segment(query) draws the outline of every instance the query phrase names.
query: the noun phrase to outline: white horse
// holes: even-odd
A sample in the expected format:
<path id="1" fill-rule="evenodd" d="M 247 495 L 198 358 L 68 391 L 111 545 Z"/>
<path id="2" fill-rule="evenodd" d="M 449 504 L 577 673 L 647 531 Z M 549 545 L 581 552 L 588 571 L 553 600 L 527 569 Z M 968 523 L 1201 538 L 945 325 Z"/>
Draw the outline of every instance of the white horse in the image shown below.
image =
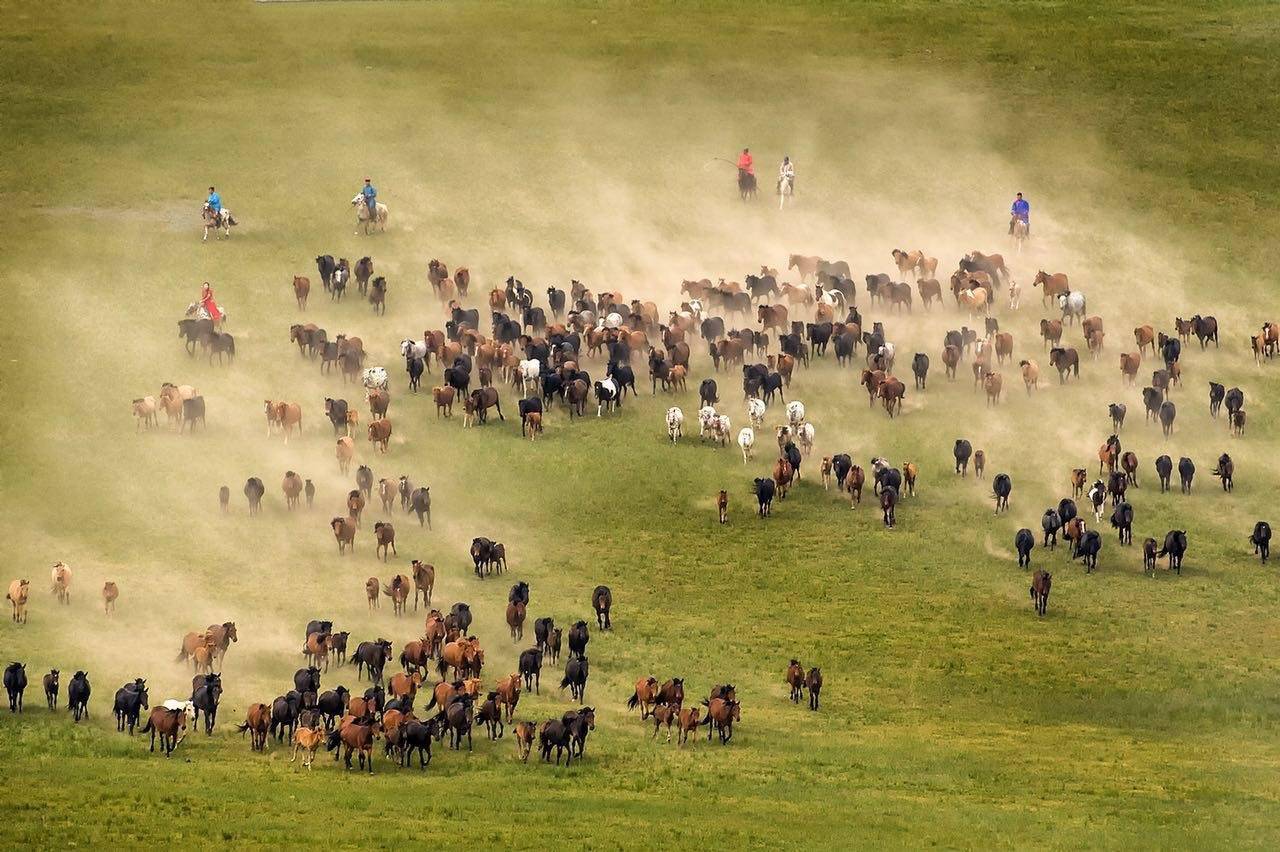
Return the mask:
<path id="1" fill-rule="evenodd" d="M 759 397 L 750 397 L 747 402 L 748 415 L 752 426 L 755 428 L 761 428 L 764 423 L 764 419 L 767 408 L 764 402 Z"/>
<path id="2" fill-rule="evenodd" d="M 738 434 L 737 442 L 742 451 L 744 464 L 751 458 L 755 439 L 754 430 L 750 427 L 744 427 Z"/>
<path id="3" fill-rule="evenodd" d="M 714 424 L 717 417 L 716 410 L 711 406 L 704 406 L 698 411 L 699 425 L 699 435 L 700 439 L 714 432 Z"/>
<path id="4" fill-rule="evenodd" d="M 388 216 L 388 209 L 386 205 L 380 202 L 375 202 L 376 212 L 376 218 L 370 215 L 365 197 L 361 194 L 357 194 L 351 201 L 352 206 L 356 208 L 357 218 L 357 227 L 356 234 L 360 234 L 359 227 L 363 222 L 365 234 L 369 235 L 371 226 L 376 223 L 380 231 L 384 231 Z"/>
<path id="5" fill-rule="evenodd" d="M 805 422 L 796 427 L 796 433 L 799 438 L 800 447 L 803 453 L 807 456 L 811 454 L 813 448 L 815 433 L 815 428 L 811 423 Z"/>
<path id="6" fill-rule="evenodd" d="M 793 200 L 794 196 L 794 176 L 779 176 L 777 191 L 780 199 L 779 206 L 779 210 L 783 209 L 788 200 Z"/>
<path id="7" fill-rule="evenodd" d="M 412 357 L 418 359 L 425 359 L 428 353 L 427 344 L 423 341 L 408 339 L 401 340 L 401 352 L 403 357 L 407 358 Z"/>
<path id="8" fill-rule="evenodd" d="M 1029 228 L 1028 223 L 1020 219 L 1015 218 L 1013 223 L 1012 238 L 1016 250 L 1019 254 L 1023 249 L 1024 245 L 1029 235 L 1028 230 Z"/>
<path id="9" fill-rule="evenodd" d="M 1078 291 L 1069 291 L 1059 295 L 1058 302 L 1063 314 L 1063 320 L 1073 322 L 1077 319 L 1083 318 L 1086 312 L 1086 300 L 1084 294 Z"/>
<path id="10" fill-rule="evenodd" d="M 362 373 L 362 384 L 368 390 L 378 389 L 387 390 L 389 385 L 389 377 L 387 371 L 384 367 L 377 366 L 364 369 Z"/>
<path id="11" fill-rule="evenodd" d="M 684 415 L 679 407 L 672 407 L 667 410 L 666 417 L 667 432 L 673 444 L 676 443 L 678 437 L 682 437 L 682 427 L 684 420 Z"/>
<path id="12" fill-rule="evenodd" d="M 223 208 L 216 214 L 206 202 L 202 207 L 202 217 L 204 224 L 203 241 L 207 241 L 210 229 L 223 231 L 225 238 L 229 238 L 231 226 L 239 225 L 227 208 Z"/>
<path id="13" fill-rule="evenodd" d="M 1015 281 L 1010 278 L 1009 285 L 1009 306 L 1010 310 L 1018 310 L 1020 304 L 1021 286 Z"/>
<path id="14" fill-rule="evenodd" d="M 801 401 L 793 401 L 787 404 L 786 408 L 789 424 L 793 428 L 797 427 L 804 422 L 806 413 L 804 404 Z"/>
<path id="15" fill-rule="evenodd" d="M 541 372 L 541 366 L 539 360 L 535 359 L 529 360 L 520 360 L 518 367 L 518 374 L 521 380 L 523 393 L 529 394 L 531 388 L 536 391 L 538 386 L 538 382 Z"/>
<path id="16" fill-rule="evenodd" d="M 725 415 L 717 415 L 714 419 L 712 426 L 713 430 L 713 439 L 717 441 L 723 446 L 727 445 L 731 432 L 731 425 L 730 418 Z"/>
<path id="17" fill-rule="evenodd" d="M 845 302 L 844 294 L 838 290 L 833 289 L 827 290 L 823 288 L 821 284 L 816 284 L 817 300 L 820 304 L 826 305 L 843 311 Z"/>

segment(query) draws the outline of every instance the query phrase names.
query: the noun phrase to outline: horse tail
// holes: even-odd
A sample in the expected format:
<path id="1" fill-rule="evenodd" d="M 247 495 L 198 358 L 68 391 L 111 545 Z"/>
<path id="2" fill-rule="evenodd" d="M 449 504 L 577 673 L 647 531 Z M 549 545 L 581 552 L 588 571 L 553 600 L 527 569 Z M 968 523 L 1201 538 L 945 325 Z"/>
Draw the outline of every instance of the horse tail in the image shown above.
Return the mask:
<path id="1" fill-rule="evenodd" d="M 186 660 L 189 656 L 184 646 L 180 651 L 175 661 L 176 662 L 182 662 Z"/>
<path id="2" fill-rule="evenodd" d="M 638 692 L 633 692 L 633 695 L 628 699 L 627 704 L 627 709 L 634 709 L 638 706 L 639 702 Z"/>
<path id="3" fill-rule="evenodd" d="M 433 693 L 431 699 L 428 705 L 424 708 L 424 712 L 428 710 L 437 705 L 436 698 L 433 690 Z"/>
<path id="4" fill-rule="evenodd" d="M 246 723 L 236 726 L 237 731 L 243 734 L 250 729 L 250 725 L 246 720 Z"/>
<path id="5" fill-rule="evenodd" d="M 448 668 L 448 663 L 444 660 L 442 652 L 437 664 L 437 669 L 442 681 Z"/>
<path id="6" fill-rule="evenodd" d="M 152 720 L 149 717 L 146 724 L 141 730 L 142 734 L 153 732 L 154 728 Z"/>

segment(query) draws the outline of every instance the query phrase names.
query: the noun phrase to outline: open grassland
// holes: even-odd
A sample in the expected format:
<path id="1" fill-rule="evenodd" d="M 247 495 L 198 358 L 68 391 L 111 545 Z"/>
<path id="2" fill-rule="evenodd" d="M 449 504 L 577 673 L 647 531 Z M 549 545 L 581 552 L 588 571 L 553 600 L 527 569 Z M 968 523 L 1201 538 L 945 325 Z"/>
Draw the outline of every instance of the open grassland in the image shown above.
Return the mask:
<path id="1" fill-rule="evenodd" d="M 390 4 L 162 5 L 4 4 L 0 235 L 6 247 L 0 330 L 6 576 L 33 580 L 30 624 L 0 623 L 0 656 L 28 662 L 27 714 L 0 718 L 2 837 L 12 845 L 222 840 L 243 846 L 344 841 L 386 847 L 440 836 L 493 845 L 1143 846 L 1274 846 L 1280 817 L 1278 583 L 1248 552 L 1247 531 L 1270 514 L 1278 471 L 1275 365 L 1254 366 L 1245 336 L 1274 315 L 1279 183 L 1271 167 L 1278 30 L 1267 4 L 859 4 L 851 6 Z M 538 293 L 574 278 L 673 307 L 682 277 L 740 277 L 793 251 L 848 259 L 856 275 L 891 270 L 890 248 L 924 248 L 946 267 L 971 248 L 1005 251 L 1003 211 L 1016 188 L 1031 197 L 1037 239 L 1028 255 L 1011 259 L 1024 307 L 998 316 L 1046 378 L 1030 398 L 1007 367 L 1005 403 L 989 410 L 967 377 L 945 382 L 939 357 L 944 331 L 969 321 L 950 308 L 900 317 L 859 304 L 898 344 L 900 376 L 917 350 L 935 361 L 927 392 L 908 391 L 904 417 L 891 423 L 830 357 L 799 373 L 786 397 L 803 399 L 819 436 L 802 485 L 763 523 L 752 517 L 748 484 L 772 463 L 768 435 L 746 466 L 735 449 L 666 441 L 661 413 L 677 403 L 692 425 L 697 393 L 628 400 L 620 415 L 571 423 L 556 409 L 542 441 L 520 442 L 517 420 L 466 431 L 405 391 L 396 341 L 444 323 L 423 276 L 430 257 L 472 267 L 475 295 L 515 273 Z M 438 566 L 437 603 L 471 602 L 488 655 L 486 681 L 515 670 L 502 612 L 510 582 L 532 584 L 531 617 L 586 618 L 595 584 L 613 587 L 615 631 L 591 636 L 588 698 L 600 720 L 584 761 L 568 769 L 516 764 L 510 741 L 437 756 L 425 776 L 379 761 L 373 778 L 288 764 L 281 747 L 255 756 L 229 726 L 288 686 L 307 619 L 330 618 L 357 639 L 416 639 L 422 619 L 365 611 L 364 578 L 390 575 L 362 530 L 354 556 L 339 557 L 326 524 L 352 483 L 337 473 L 323 396 L 355 396 L 287 343 L 298 312 L 287 284 L 320 254 L 372 255 L 391 286 L 385 318 L 355 298 L 330 305 L 317 285 L 305 319 L 359 337 L 394 376 L 390 454 L 358 449 L 377 477 L 406 475 L 433 490 L 434 531 L 396 515 L 401 569 L 415 556 Z M 1096 575 L 1039 549 L 1055 580 L 1047 618 L 1035 618 L 1011 550 L 1013 533 L 1067 493 L 1070 468 L 1094 465 L 1111 400 L 1130 405 L 1123 443 L 1141 457 L 1135 538 L 1186 528 L 1192 541 L 1183 576 L 1143 576 L 1140 553 L 1108 536 Z M 116 686 L 145 675 L 154 699 L 185 695 L 190 671 L 172 662 L 185 631 L 237 620 L 217 734 L 190 736 L 170 762 L 114 732 L 106 718 Z M 1121 388 L 1116 362 L 1133 326 L 1199 312 L 1220 318 L 1222 349 L 1187 349 L 1174 439 L 1142 423 L 1139 390 Z M 690 696 L 733 681 L 745 706 L 732 744 L 656 745 L 622 703 L 644 674 L 686 676 Z M 1107 354 L 1060 389 L 1034 332 L 1044 312 L 1029 279 L 1039 267 L 1068 272 L 1107 324 Z M 900 504 L 895 531 L 816 484 L 816 458 L 841 451 L 920 464 L 921 494 Z M 212 367 L 183 353 L 173 325 L 204 279 L 214 282 L 238 343 L 234 367 Z M 135 435 L 127 404 L 165 381 L 196 384 L 210 405 L 207 433 Z M 737 203 L 728 166 L 707 162 L 750 144 L 766 176 L 785 151 L 800 164 L 796 209 Z M 37 677 L 50 667 L 90 670 L 95 690 L 89 725 L 44 712 Z M 966 436 L 1015 481 L 1010 514 L 994 517 L 988 484 L 950 474 L 950 445 Z M 373 175 L 393 220 L 385 236 L 352 237 L 348 200 L 365 173 Z M 1243 441 L 1207 415 L 1206 381 L 1244 388 L 1250 425 Z M 822 713 L 791 706 L 781 677 L 790 656 L 824 669 Z M 199 244 L 198 202 L 211 182 L 243 223 L 228 241 Z M 507 542 L 511 574 L 482 584 L 471 577 L 465 548 L 475 534 Z M 1195 458 L 1199 471 L 1193 495 L 1158 494 L 1151 462 L 1161 452 Z M 287 445 L 264 435 L 263 398 L 302 402 L 304 437 Z M 278 486 L 286 468 L 317 482 L 315 511 L 286 513 Z M 76 569 L 72 606 L 59 609 L 44 586 L 55 558 Z M 554 688 L 521 699 L 520 718 L 548 719 L 571 706 Z M 264 516 L 249 520 L 239 488 L 254 474 L 268 484 Z M 1223 450 L 1237 460 L 1236 492 L 1225 496 L 1208 473 Z M 721 374 L 721 395 L 736 430 L 745 421 L 734 376 Z M 118 616 L 102 618 L 97 593 L 105 578 L 121 585 Z M 731 524 L 715 524 L 714 494 L 730 490 Z M 323 683 L 355 686 L 352 670 L 330 670 Z M 216 491 L 231 486 L 233 513 L 218 514 Z M 697 348 L 690 385 L 713 371 Z"/>

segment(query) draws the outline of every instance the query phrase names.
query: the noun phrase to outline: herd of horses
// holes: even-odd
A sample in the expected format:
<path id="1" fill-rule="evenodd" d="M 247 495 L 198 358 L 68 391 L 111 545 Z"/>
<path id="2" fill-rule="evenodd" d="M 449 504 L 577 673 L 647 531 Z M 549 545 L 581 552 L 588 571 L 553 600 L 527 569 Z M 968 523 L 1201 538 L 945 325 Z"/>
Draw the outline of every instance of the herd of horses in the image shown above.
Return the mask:
<path id="1" fill-rule="evenodd" d="M 751 461 L 775 395 L 785 408 L 771 474 L 751 479 L 758 517 L 766 520 L 799 482 L 814 446 L 816 429 L 800 399 L 785 397 L 802 370 L 831 351 L 840 367 L 855 367 L 872 408 L 879 402 L 890 419 L 903 415 L 907 384 L 895 375 L 897 350 L 888 326 L 912 311 L 916 298 L 927 312 L 945 302 L 936 259 L 919 250 L 892 250 L 895 273 L 875 272 L 856 284 L 847 262 L 792 254 L 784 275 L 766 266 L 739 281 L 685 279 L 671 309 L 614 291 L 594 292 L 578 281 L 546 289 L 546 309 L 514 275 L 486 293 L 487 324 L 479 307 L 467 307 L 472 275 L 433 259 L 427 277 L 448 318 L 443 327 L 399 340 L 410 395 L 418 393 L 424 376 L 439 368 L 442 383 L 431 389 L 438 419 L 450 419 L 454 400 L 462 400 L 465 426 L 484 426 L 491 408 L 503 420 L 499 394 L 504 387 L 516 395 L 522 435 L 535 440 L 557 407 L 574 420 L 594 400 L 598 418 L 619 414 L 627 395 L 637 396 L 635 362 L 648 366 L 650 396 L 685 393 L 698 347 L 705 351 L 715 372 L 698 383 L 698 440 L 726 446 L 733 434 L 718 382 L 721 371 L 741 371 L 745 424 L 736 437 L 745 465 Z M 421 638 L 405 643 L 398 657 L 402 671 L 384 676 L 394 655 L 392 642 L 381 637 L 358 643 L 347 659 L 349 631 L 335 631 L 331 620 L 308 623 L 302 650 L 306 663 L 279 697 L 249 705 L 241 726 L 256 752 L 287 740 L 308 768 L 321 747 L 371 773 L 376 742 L 389 759 L 426 768 L 434 741 L 459 749 L 480 723 L 493 741 L 511 727 L 518 757 L 526 762 L 536 743 L 543 761 L 582 759 L 596 711 L 587 704 L 589 624 L 581 619 L 565 630 L 548 617 L 534 619 L 535 645 L 519 653 L 517 669 L 484 688 L 485 649 L 473 632 L 470 605 L 458 601 L 446 613 L 432 607 L 435 566 L 412 559 L 411 573 L 365 582 L 370 611 L 389 596 L 397 616 L 406 615 L 409 594 L 428 609 Z M 1069 556 L 1096 570 L 1107 504 L 1121 546 L 1132 545 L 1139 462 L 1120 442 L 1127 406 L 1113 402 L 1108 410 L 1114 432 L 1099 450 L 1099 478 L 1090 486 L 1086 467 L 1070 471 L 1071 494 L 1041 515 L 1042 541 L 1025 526 L 1013 538 L 1019 566 L 1031 571 L 1030 595 L 1036 613 L 1045 616 L 1053 575 L 1031 563 L 1036 543 L 1052 552 L 1064 537 Z M 964 325 L 945 334 L 939 356 L 952 382 L 966 357 L 991 407 L 1002 403 L 1004 364 L 1014 365 L 1014 340 L 995 315 L 1001 303 L 1018 310 L 1021 292 L 1002 256 L 974 251 L 962 256 L 949 282 L 955 309 L 982 330 Z M 227 651 L 238 637 L 230 621 L 185 635 L 179 659 L 193 663 L 191 696 L 149 709 L 146 681 L 139 677 L 116 692 L 117 727 L 132 732 L 143 711 L 151 710 L 143 730 L 169 755 L 203 712 L 206 735 L 214 731 Z M 1123 384 L 1134 385 L 1145 354 L 1160 360 L 1143 395 L 1148 421 L 1159 421 L 1169 439 L 1177 414 L 1170 392 L 1182 384 L 1183 347 L 1195 336 L 1202 348 L 1218 344 L 1218 321 L 1199 315 L 1176 319 L 1169 335 L 1147 324 L 1133 329 L 1136 350 L 1119 354 Z M 742 712 L 734 684 L 717 684 L 698 705 L 686 705 L 683 678 L 640 678 L 627 705 L 653 724 L 652 737 L 675 726 L 680 746 L 701 728 L 728 744 Z M 362 339 L 295 322 L 289 333 L 301 356 L 362 386 L 369 411 L 368 438 L 378 452 L 389 453 L 391 392 L 385 367 L 368 367 Z M 1104 350 L 1105 325 L 1063 273 L 1038 272 L 1031 283 L 1062 316 L 1040 320 L 1042 343 L 1062 385 L 1080 375 L 1081 354 L 1063 336 L 1074 326 L 1095 362 Z M 873 456 L 867 471 L 848 453 L 831 453 L 817 463 L 824 492 L 834 484 L 856 510 L 869 479 L 886 528 L 895 528 L 899 502 L 916 494 L 919 465 Z M 385 515 L 398 506 L 430 526 L 430 493 L 404 476 L 376 481 L 369 466 L 360 464 L 342 512 L 329 522 L 341 554 L 351 550 L 376 486 Z M 559 663 L 562 636 L 569 646 L 560 686 L 579 707 L 538 723 L 515 720 L 521 691 L 539 693 L 543 662 Z M 316 261 L 321 284 L 336 302 L 352 276 L 382 314 L 387 287 L 368 256 L 354 264 L 322 254 Z M 203 399 L 192 386 L 166 383 L 158 396 L 133 401 L 140 425 L 152 426 L 160 409 L 180 425 L 203 415 Z M 333 430 L 339 472 L 347 476 L 355 459 L 359 412 L 347 399 L 328 397 L 322 409 Z M 1186 529 L 1142 540 L 1144 568 L 1153 573 L 1158 557 L 1180 575 L 1189 540 Z M 818 711 L 823 673 L 792 660 L 784 672 L 791 699 Z M 1210 414 L 1225 407 L 1232 435 L 1244 436 L 1244 392 L 1210 381 Z M 505 545 L 477 536 L 468 551 L 478 579 L 507 570 Z M 267 400 L 267 435 L 302 433 L 302 403 Z M 509 590 L 505 621 L 513 644 L 523 640 L 530 586 L 520 581 Z M 962 437 L 953 446 L 956 476 L 985 478 L 987 454 Z M 281 485 L 287 508 L 312 507 L 313 481 L 288 470 Z M 344 685 L 322 690 L 320 678 L 350 661 L 371 684 L 358 695 Z M 1280 351 L 1280 324 L 1266 323 L 1251 342 L 1257 360 Z M 179 326 L 190 351 L 217 348 L 219 329 Z M 590 598 L 599 629 L 611 630 L 612 590 L 599 585 Z M 996 515 L 1009 510 L 1013 479 L 1001 471 L 990 479 Z M 371 526 L 383 561 L 397 555 L 393 523 L 381 520 Z M 12 710 L 20 710 L 26 667 L 16 662 L 4 672 Z M 916 351 L 909 360 L 915 392 L 927 390 L 929 354 Z M 1039 364 L 1029 356 L 1016 362 L 1028 396 L 1039 390 Z M 684 438 L 684 412 L 674 404 L 666 409 L 666 434 L 674 444 Z M 77 720 L 88 710 L 88 675 L 78 671 L 72 681 Z M 254 476 L 244 486 L 250 514 L 259 514 L 266 487 Z M 1249 538 L 1265 564 L 1269 552 L 1270 526 L 1260 520 Z M 1234 461 L 1223 452 L 1213 470 L 1227 493 L 1233 489 Z M 1164 454 L 1154 461 L 1162 492 L 1168 490 L 1174 461 Z M 310 279 L 296 275 L 292 287 L 299 310 L 306 310 Z M 1183 493 L 1189 493 L 1196 467 L 1184 456 L 1177 465 Z M 44 678 L 51 708 L 56 705 L 58 671 Z M 729 521 L 728 490 L 716 499 L 719 523 Z M 857 304 L 860 289 L 879 317 L 865 317 Z M 228 510 L 229 487 L 221 487 L 220 504 Z"/>

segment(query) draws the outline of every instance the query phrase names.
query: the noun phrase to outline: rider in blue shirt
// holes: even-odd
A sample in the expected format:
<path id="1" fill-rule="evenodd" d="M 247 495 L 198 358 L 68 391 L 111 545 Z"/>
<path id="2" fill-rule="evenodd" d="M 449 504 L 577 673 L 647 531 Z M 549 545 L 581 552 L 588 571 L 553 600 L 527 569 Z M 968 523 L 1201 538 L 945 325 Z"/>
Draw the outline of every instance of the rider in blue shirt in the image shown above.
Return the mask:
<path id="1" fill-rule="evenodd" d="M 366 178 L 361 193 L 364 197 L 370 216 L 372 217 L 376 216 L 376 199 L 377 193 L 376 189 L 372 186 L 370 178 Z"/>
<path id="2" fill-rule="evenodd" d="M 1027 233 L 1029 236 L 1029 203 L 1023 198 L 1023 194 L 1018 192 L 1011 208 L 1011 216 L 1009 228 L 1009 234 L 1013 234 L 1014 220 L 1020 220 L 1027 225 Z"/>
<path id="3" fill-rule="evenodd" d="M 222 207 L 219 194 L 215 190 L 215 188 L 211 186 L 209 189 L 209 195 L 207 199 L 207 203 L 212 212 L 216 215 L 220 214 Z"/>

